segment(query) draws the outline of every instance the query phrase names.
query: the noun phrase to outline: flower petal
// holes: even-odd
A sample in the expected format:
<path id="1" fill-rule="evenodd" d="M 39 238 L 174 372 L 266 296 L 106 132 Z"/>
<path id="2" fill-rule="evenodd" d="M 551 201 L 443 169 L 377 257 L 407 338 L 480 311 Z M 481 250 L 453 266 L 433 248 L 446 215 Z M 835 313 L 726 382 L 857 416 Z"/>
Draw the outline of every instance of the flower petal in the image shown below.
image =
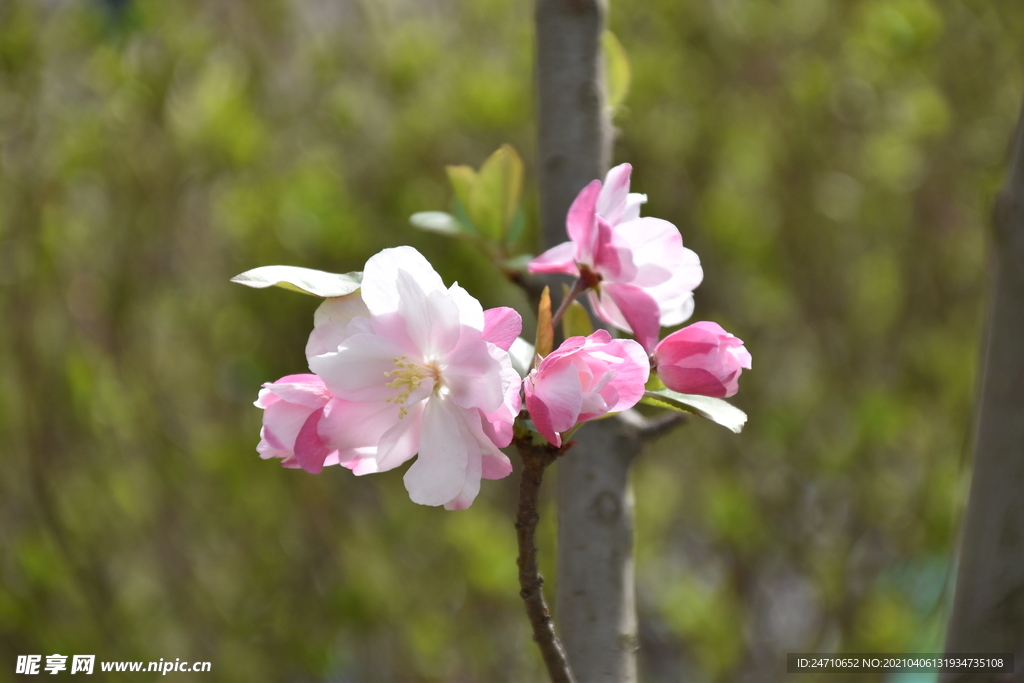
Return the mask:
<path id="1" fill-rule="evenodd" d="M 377 448 L 376 460 L 378 471 L 385 471 L 395 468 L 413 457 L 421 447 L 422 425 L 425 402 L 422 401 L 408 408 L 409 412 L 382 436 Z"/>
<path id="2" fill-rule="evenodd" d="M 499 307 L 483 311 L 484 318 L 483 339 L 494 344 L 507 352 L 522 330 L 522 318 L 514 309 L 506 307 Z"/>
<path id="3" fill-rule="evenodd" d="M 289 403 L 304 406 L 310 409 L 321 407 L 331 398 L 331 394 L 320 377 L 312 374 L 299 374 L 286 376 L 273 383 L 265 383 L 254 406 L 265 408 L 270 405 L 270 396 L 274 396 Z"/>
<path id="4" fill-rule="evenodd" d="M 579 277 L 579 269 L 575 261 L 576 246 L 570 240 L 551 248 L 532 260 L 528 265 L 528 271 L 532 273 L 562 273 Z"/>
<path id="5" fill-rule="evenodd" d="M 685 266 L 691 265 L 686 262 L 686 251 L 696 260 L 696 254 L 689 250 L 684 250 L 682 238 L 677 228 L 672 223 L 656 218 L 646 217 L 619 224 L 614 230 L 616 235 L 630 251 L 636 270 L 632 278 L 620 281 L 646 288 L 658 285 L 668 281 Z M 696 274 L 689 270 L 684 273 L 690 277 L 677 277 L 677 285 L 692 291 L 700 282 L 702 276 L 697 259 L 696 264 L 698 270 Z"/>
<path id="6" fill-rule="evenodd" d="M 501 365 L 501 372 L 502 384 L 505 388 L 503 404 L 490 413 L 482 413 L 482 427 L 485 434 L 496 447 L 504 447 L 509 445 L 513 436 L 513 429 L 514 421 L 521 408 L 521 389 L 522 381 L 518 372 L 513 366 L 510 355 L 503 352 L 493 345 L 490 349 Z"/>
<path id="7" fill-rule="evenodd" d="M 319 423 L 317 432 L 321 440 L 331 449 L 347 452 L 365 448 L 376 449 L 384 434 L 399 422 L 400 406 L 392 402 L 371 401 L 361 402 L 350 401 L 335 397 L 323 408 L 323 417 Z"/>
<path id="8" fill-rule="evenodd" d="M 386 386 L 389 381 L 387 374 L 395 369 L 395 359 L 405 354 L 406 350 L 388 338 L 373 334 L 358 334 L 350 337 L 341 344 L 336 352 L 323 354 L 309 359 L 309 368 L 322 378 L 333 394 L 347 400 L 362 401 L 374 400 L 382 402 L 396 394 L 396 389 Z"/>
<path id="9" fill-rule="evenodd" d="M 583 398 L 579 372 L 569 359 L 556 359 L 556 361 L 534 371 L 524 384 L 527 408 L 533 421 L 539 432 L 553 444 L 557 446 L 561 446 L 560 432 L 566 431 L 574 426 L 580 413 Z"/>
<path id="10" fill-rule="evenodd" d="M 463 423 L 453 411 L 458 409 L 451 402 L 438 398 L 427 400 L 423 411 L 422 434 L 418 457 L 403 478 L 411 499 L 418 504 L 437 506 L 442 505 L 456 498 L 462 491 L 466 483 L 471 449 L 475 450 L 475 441 Z"/>
<path id="11" fill-rule="evenodd" d="M 601 191 L 602 183 L 598 180 L 594 180 L 581 190 L 572 204 L 569 210 L 566 221 L 566 228 L 568 236 L 575 245 L 575 262 L 582 264 L 593 265 L 593 258 L 597 236 L 596 232 L 597 224 L 596 204 Z"/>
<path id="12" fill-rule="evenodd" d="M 397 313 L 405 320 L 407 333 L 418 350 L 422 359 L 433 360 L 442 356 L 454 348 L 459 340 L 461 330 L 459 306 L 446 289 L 424 291 L 410 273 L 400 269 L 397 273 L 397 287 L 400 297 Z M 482 330 L 483 322 L 481 308 L 479 324 Z"/>
<path id="13" fill-rule="evenodd" d="M 628 324 L 628 331 L 633 333 L 635 338 L 648 352 L 652 352 L 657 343 L 660 330 L 660 311 L 657 303 L 644 289 L 631 285 L 611 283 L 601 286 L 602 309 L 608 309 L 607 303 L 604 299 L 605 295 L 613 301 L 619 313 Z M 607 321 L 616 324 L 612 319 Z"/>
<path id="14" fill-rule="evenodd" d="M 492 480 L 501 479 L 511 474 L 514 469 L 510 460 L 505 454 L 499 451 L 495 454 L 491 453 L 482 456 L 482 470 L 481 474 L 482 478 Z"/>
<path id="15" fill-rule="evenodd" d="M 446 289 L 441 278 L 425 258 L 415 248 L 408 246 L 403 246 L 383 250 L 369 259 L 364 268 L 361 288 L 362 298 L 372 315 L 378 315 L 398 310 L 401 297 L 397 287 L 399 270 L 409 274 L 423 292 L 428 294 L 433 291 Z"/>
<path id="16" fill-rule="evenodd" d="M 299 432 L 294 447 L 295 457 L 302 469 L 310 473 L 316 474 L 322 471 L 325 459 L 332 453 L 323 443 L 318 435 L 317 425 L 323 415 L 324 409 L 320 408 L 309 415 Z"/>
<path id="17" fill-rule="evenodd" d="M 629 193 L 627 197 L 626 206 L 621 217 L 620 222 L 624 222 L 636 219 L 640 217 L 640 207 L 647 202 L 647 195 L 638 193 Z"/>
<path id="18" fill-rule="evenodd" d="M 359 292 L 345 296 L 327 299 L 318 307 L 314 315 L 314 329 L 310 335 L 306 348 L 306 358 L 336 351 L 339 344 L 350 335 L 349 322 L 358 317 L 367 318 L 370 314 Z"/>
<path id="19" fill-rule="evenodd" d="M 480 491 L 482 471 L 482 457 L 475 454 L 469 454 L 463 487 L 456 497 L 444 503 L 444 509 L 449 510 L 459 510 L 468 509 Z"/>
<path id="20" fill-rule="evenodd" d="M 630 184 L 631 164 L 623 163 L 609 170 L 607 174 L 596 205 L 596 212 L 611 225 L 615 225 L 621 222 L 627 203 L 627 198 Z"/>
<path id="21" fill-rule="evenodd" d="M 628 245 L 614 229 L 603 219 L 599 218 L 598 223 L 596 244 L 593 259 L 594 268 L 600 273 L 605 280 L 616 282 L 631 282 L 637 275 L 637 269 Z"/>
<path id="22" fill-rule="evenodd" d="M 483 331 L 485 324 L 485 315 L 480 302 L 457 283 L 453 283 L 448 292 L 450 296 L 457 306 L 459 313 L 458 319 L 461 325 L 470 327 L 479 331 Z"/>

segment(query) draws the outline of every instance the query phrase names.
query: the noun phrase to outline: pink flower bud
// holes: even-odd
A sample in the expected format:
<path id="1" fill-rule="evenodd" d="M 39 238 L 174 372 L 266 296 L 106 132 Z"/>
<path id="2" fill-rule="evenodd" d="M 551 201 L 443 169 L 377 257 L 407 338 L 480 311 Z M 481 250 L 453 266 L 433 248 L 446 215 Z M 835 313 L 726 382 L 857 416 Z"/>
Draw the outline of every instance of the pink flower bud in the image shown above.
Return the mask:
<path id="1" fill-rule="evenodd" d="M 610 412 L 618 412 L 634 406 L 643 395 L 650 370 L 649 362 L 642 347 L 632 340 L 612 340 L 607 331 L 599 330 L 587 337 L 571 337 L 541 361 L 524 382 L 526 404 L 532 420 L 540 433 L 554 445 L 562 446 L 560 432 L 566 432 L 578 423 L 598 418 Z"/>
<path id="2" fill-rule="evenodd" d="M 675 332 L 658 343 L 653 356 L 653 363 L 659 377 L 669 389 L 680 393 L 695 394 L 721 398 L 733 396 L 738 390 L 738 378 L 744 368 L 751 369 L 751 355 L 745 348 L 741 340 L 731 335 L 714 322 L 697 322 Z"/>

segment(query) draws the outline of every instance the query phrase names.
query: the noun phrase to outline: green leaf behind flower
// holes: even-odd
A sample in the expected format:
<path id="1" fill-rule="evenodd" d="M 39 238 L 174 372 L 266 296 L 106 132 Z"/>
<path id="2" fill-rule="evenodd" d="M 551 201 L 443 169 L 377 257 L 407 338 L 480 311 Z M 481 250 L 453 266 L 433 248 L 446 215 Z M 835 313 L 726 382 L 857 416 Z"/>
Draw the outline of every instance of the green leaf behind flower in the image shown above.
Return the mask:
<path id="1" fill-rule="evenodd" d="M 641 401 L 646 404 L 702 416 L 727 428 L 736 433 L 741 431 L 747 420 L 747 415 L 742 411 L 721 399 L 699 395 L 684 394 L 667 389 L 647 390 Z"/>
<path id="2" fill-rule="evenodd" d="M 276 286 L 306 294 L 326 298 L 345 296 L 359 290 L 361 286 L 362 272 L 338 274 L 300 267 L 275 265 L 260 267 L 247 271 L 233 277 L 230 281 L 256 288 L 264 288 Z"/>

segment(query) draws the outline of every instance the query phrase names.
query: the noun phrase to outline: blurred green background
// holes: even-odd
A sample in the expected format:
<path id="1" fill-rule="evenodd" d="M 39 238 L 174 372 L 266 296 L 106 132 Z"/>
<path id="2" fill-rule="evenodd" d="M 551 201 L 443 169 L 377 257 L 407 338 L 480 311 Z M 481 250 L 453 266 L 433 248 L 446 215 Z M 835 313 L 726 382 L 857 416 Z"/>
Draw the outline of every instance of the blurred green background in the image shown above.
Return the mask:
<path id="1" fill-rule="evenodd" d="M 449 208 L 444 164 L 478 164 L 504 141 L 517 146 L 527 163 L 527 214 L 535 235 L 532 3 L 507 0 L 195 0 L 115 2 L 5 0 L 0 5 L 0 678 L 13 681 L 17 654 L 95 654 L 99 660 L 209 660 L 216 681 L 531 681 L 543 676 L 517 593 L 512 515 L 517 476 L 486 484 L 470 510 L 455 514 L 410 503 L 398 471 L 358 479 L 339 467 L 313 477 L 257 458 L 260 411 L 251 405 L 262 382 L 305 370 L 303 348 L 317 300 L 280 290 L 254 291 L 227 282 L 240 271 L 274 262 L 347 272 L 384 247 L 410 243 L 489 306 L 525 303 L 469 246 L 415 231 L 406 220 L 415 211 Z M 641 667 L 644 681 L 782 681 L 789 651 L 934 652 L 941 648 L 955 541 L 966 490 L 974 382 L 985 307 L 988 216 L 1024 87 L 1024 4 L 983 0 L 612 0 L 610 22 L 633 63 L 633 88 L 617 118 L 616 160 L 634 163 L 633 188 L 650 195 L 645 213 L 674 221 L 706 268 L 694 320 L 713 319 L 744 340 L 755 358 L 734 401 L 752 416 L 742 435 L 696 421 L 653 444 L 635 470 Z M 542 563 L 553 580 L 553 518 L 547 502 Z"/>

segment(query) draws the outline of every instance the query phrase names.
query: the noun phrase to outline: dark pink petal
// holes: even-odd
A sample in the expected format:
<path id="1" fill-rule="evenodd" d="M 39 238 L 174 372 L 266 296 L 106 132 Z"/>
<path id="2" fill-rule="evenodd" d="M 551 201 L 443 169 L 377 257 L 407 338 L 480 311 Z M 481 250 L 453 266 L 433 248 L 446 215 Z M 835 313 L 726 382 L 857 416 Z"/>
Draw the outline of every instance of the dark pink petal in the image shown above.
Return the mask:
<path id="1" fill-rule="evenodd" d="M 514 309 L 506 307 L 491 308 L 484 311 L 484 324 L 482 336 L 484 340 L 494 344 L 506 352 L 522 331 L 522 318 Z"/>
<path id="2" fill-rule="evenodd" d="M 660 366 L 658 375 L 668 388 L 681 393 L 702 395 L 719 398 L 724 398 L 730 395 L 726 386 L 716 375 L 703 368 L 692 368 L 669 366 Z"/>
<path id="3" fill-rule="evenodd" d="M 540 398 L 535 396 L 530 389 L 525 389 L 525 403 L 531 419 L 540 434 L 544 436 L 548 441 L 557 447 L 561 447 L 561 437 L 553 427 L 551 415 L 547 406 Z M 527 386 L 524 382 L 524 387 Z"/>
<path id="4" fill-rule="evenodd" d="M 324 445 L 317 433 L 317 426 L 323 414 L 323 407 L 311 413 L 300 430 L 294 445 L 295 456 L 299 464 L 305 471 L 316 474 L 323 470 L 324 462 L 331 453 Z"/>
<path id="5" fill-rule="evenodd" d="M 614 283 L 601 286 L 601 293 L 610 297 L 628 324 L 630 329 L 636 339 L 647 352 L 651 353 L 657 343 L 660 330 L 660 312 L 656 301 L 642 289 L 636 286 Z"/>
<path id="6" fill-rule="evenodd" d="M 597 236 L 593 259 L 594 269 L 606 280 L 614 282 L 631 282 L 637 275 L 637 268 L 634 262 L 632 254 L 628 246 L 604 220 L 599 218 L 597 224 Z"/>

